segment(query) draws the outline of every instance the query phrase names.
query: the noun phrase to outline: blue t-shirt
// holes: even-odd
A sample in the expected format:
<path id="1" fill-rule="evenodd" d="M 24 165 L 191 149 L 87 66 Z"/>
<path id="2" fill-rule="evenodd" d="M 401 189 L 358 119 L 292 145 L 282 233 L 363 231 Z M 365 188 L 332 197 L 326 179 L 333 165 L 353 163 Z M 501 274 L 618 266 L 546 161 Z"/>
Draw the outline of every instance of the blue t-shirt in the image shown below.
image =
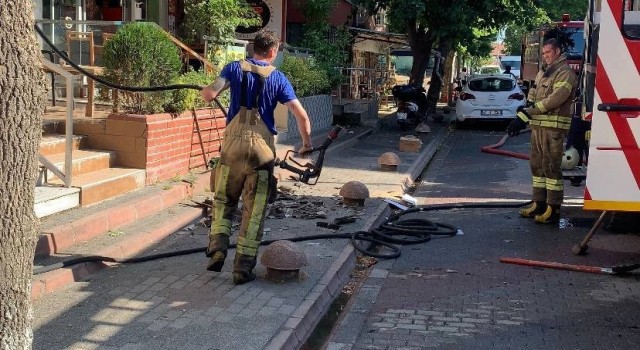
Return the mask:
<path id="1" fill-rule="evenodd" d="M 258 108 L 260 116 L 267 126 L 270 131 L 275 135 L 277 134 L 274 118 L 274 111 L 278 102 L 284 104 L 297 98 L 291 84 L 284 74 L 278 70 L 274 70 L 267 78 L 263 88 Z M 230 82 L 231 100 L 228 111 L 227 124 L 239 112 L 241 104 L 241 95 L 243 72 L 238 61 L 234 61 L 226 65 L 219 75 Z M 260 76 L 255 73 L 248 73 L 246 100 L 242 105 L 253 108 L 256 93 Z M 250 63 L 262 66 L 268 66 L 266 62 L 253 59 L 246 59 Z"/>

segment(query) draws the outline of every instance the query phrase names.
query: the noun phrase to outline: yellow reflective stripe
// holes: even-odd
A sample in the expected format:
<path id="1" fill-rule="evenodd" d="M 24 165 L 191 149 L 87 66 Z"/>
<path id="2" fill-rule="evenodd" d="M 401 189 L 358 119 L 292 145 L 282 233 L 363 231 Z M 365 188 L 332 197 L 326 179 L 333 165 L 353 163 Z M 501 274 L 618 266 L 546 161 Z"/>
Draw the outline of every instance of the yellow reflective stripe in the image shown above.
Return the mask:
<path id="1" fill-rule="evenodd" d="M 223 234 L 230 235 L 232 224 L 230 220 L 224 218 L 225 204 L 227 199 L 226 190 L 230 168 L 226 165 L 220 164 L 217 170 L 218 171 L 215 183 L 216 188 L 215 189 L 213 214 L 213 220 L 211 228 L 211 234 Z"/>
<path id="2" fill-rule="evenodd" d="M 535 107 L 539 109 L 541 113 L 545 113 L 547 110 L 543 104 L 542 101 L 540 101 L 535 104 Z"/>
<path id="3" fill-rule="evenodd" d="M 559 179 L 553 179 L 547 178 L 546 181 L 546 188 L 547 190 L 558 191 L 562 191 L 563 189 L 563 180 Z"/>
<path id="4" fill-rule="evenodd" d="M 595 210 L 618 211 L 632 211 L 636 212 L 640 211 L 640 202 L 611 201 L 593 200 L 585 200 L 583 209 L 588 210 Z"/>
<path id="5" fill-rule="evenodd" d="M 517 114 L 518 118 L 525 122 L 526 123 L 530 121 L 530 120 L 525 113 L 521 112 L 518 112 Z"/>
<path id="6" fill-rule="evenodd" d="M 248 256 L 252 256 L 253 257 L 257 256 L 258 252 L 258 250 L 257 248 L 253 248 L 237 245 L 236 248 L 236 253 Z"/>
<path id="7" fill-rule="evenodd" d="M 572 85 L 569 83 L 565 81 L 561 81 L 557 82 L 553 85 L 554 89 L 557 88 L 565 88 L 569 90 L 573 89 L 572 88 Z"/>
<path id="8" fill-rule="evenodd" d="M 532 178 L 533 182 L 533 187 L 536 188 L 546 188 L 546 178 L 542 177 L 537 177 L 533 176 Z"/>
<path id="9" fill-rule="evenodd" d="M 547 127 L 566 129 L 569 129 L 571 124 L 571 117 L 568 117 L 556 115 L 535 115 L 533 119 L 530 123 L 531 125 Z"/>
<path id="10" fill-rule="evenodd" d="M 591 136 L 591 130 L 589 130 L 585 132 L 585 138 L 587 141 L 590 140 Z"/>
<path id="11" fill-rule="evenodd" d="M 237 240 L 237 245 L 240 246 L 251 248 L 258 248 L 260 244 L 260 242 L 255 240 L 251 240 L 245 237 L 239 236 Z"/>
<path id="12" fill-rule="evenodd" d="M 258 232 L 265 212 L 268 195 L 269 173 L 265 170 L 259 170 L 257 173 L 256 193 L 254 198 L 254 202 L 245 237 L 251 240 L 257 240 Z"/>

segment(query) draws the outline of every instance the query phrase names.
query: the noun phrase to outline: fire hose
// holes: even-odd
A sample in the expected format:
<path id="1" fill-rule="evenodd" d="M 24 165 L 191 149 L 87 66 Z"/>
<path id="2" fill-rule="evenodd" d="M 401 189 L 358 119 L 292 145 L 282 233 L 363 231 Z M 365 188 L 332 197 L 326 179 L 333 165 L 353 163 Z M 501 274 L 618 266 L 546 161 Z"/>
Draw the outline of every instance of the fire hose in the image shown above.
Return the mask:
<path id="1" fill-rule="evenodd" d="M 420 244 L 430 241 L 434 236 L 451 237 L 457 235 L 458 229 L 452 225 L 439 223 L 421 218 L 403 218 L 406 214 L 423 213 L 433 211 L 463 209 L 481 209 L 514 208 L 521 206 L 529 202 L 520 203 L 473 203 L 424 206 L 419 206 L 395 213 L 377 227 L 369 231 L 357 231 L 350 233 L 339 233 L 311 235 L 283 239 L 295 242 L 328 239 L 349 239 L 355 250 L 364 255 L 382 259 L 393 259 L 401 256 L 401 246 Z M 124 264 L 129 263 L 137 263 L 166 258 L 206 252 L 207 247 L 201 247 L 123 259 L 103 256 L 84 256 L 33 269 L 33 274 L 36 275 L 82 263 L 95 262 L 103 262 Z M 268 245 L 280 239 L 261 241 L 260 246 Z M 391 252 L 375 251 L 379 247 L 386 249 Z M 233 249 L 237 246 L 231 243 L 228 249 Z M 366 246 L 361 243 L 362 241 L 371 243 Z"/>
<path id="2" fill-rule="evenodd" d="M 503 146 L 509 137 L 508 135 L 504 135 L 498 143 L 482 147 L 481 148 L 481 152 L 486 153 L 501 155 L 512 157 L 525 160 L 529 160 L 529 155 L 527 154 L 510 151 L 502 150 L 498 149 Z M 520 132 L 520 134 L 532 131 L 530 129 L 526 129 Z"/>

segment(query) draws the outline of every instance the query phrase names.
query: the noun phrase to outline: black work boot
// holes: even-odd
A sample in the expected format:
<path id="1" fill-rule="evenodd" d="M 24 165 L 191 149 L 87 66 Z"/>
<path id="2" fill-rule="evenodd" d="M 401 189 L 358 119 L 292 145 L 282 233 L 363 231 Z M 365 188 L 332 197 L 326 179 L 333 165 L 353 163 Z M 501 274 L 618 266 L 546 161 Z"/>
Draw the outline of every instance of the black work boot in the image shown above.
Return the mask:
<path id="1" fill-rule="evenodd" d="M 208 248 L 206 252 L 206 256 L 210 258 L 207 267 L 207 271 L 221 272 L 226 257 L 228 244 L 229 244 L 229 237 L 225 235 L 217 235 L 211 238 Z"/>
<path id="2" fill-rule="evenodd" d="M 256 257 L 240 254 L 236 253 L 234 261 L 234 268 L 232 276 L 234 284 L 239 285 L 247 283 L 251 281 L 255 280 L 256 276 L 253 270 L 256 264 Z"/>
<path id="3" fill-rule="evenodd" d="M 560 215 L 560 205 L 547 205 L 545 212 L 541 214 L 536 215 L 534 219 L 536 223 L 545 224 L 555 224 L 559 223 Z"/>
<path id="4" fill-rule="evenodd" d="M 542 214 L 545 212 L 546 207 L 546 203 L 544 202 L 539 202 L 535 201 L 537 202 L 532 202 L 529 206 L 522 208 L 519 211 L 519 215 L 522 217 L 529 218 L 533 218 L 537 215 Z"/>
<path id="5" fill-rule="evenodd" d="M 226 252 L 218 251 L 211 256 L 208 262 L 207 266 L 207 270 L 210 271 L 217 272 L 221 272 L 226 256 Z"/>

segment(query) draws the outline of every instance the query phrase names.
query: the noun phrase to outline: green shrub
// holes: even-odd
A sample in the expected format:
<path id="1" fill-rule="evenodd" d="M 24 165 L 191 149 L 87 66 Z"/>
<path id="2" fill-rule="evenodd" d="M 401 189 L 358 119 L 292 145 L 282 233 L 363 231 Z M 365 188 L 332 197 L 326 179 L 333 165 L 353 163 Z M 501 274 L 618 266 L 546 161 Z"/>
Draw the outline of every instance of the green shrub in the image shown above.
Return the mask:
<path id="1" fill-rule="evenodd" d="M 291 82 L 298 97 L 303 97 L 330 93 L 331 87 L 328 74 L 326 70 L 314 64 L 311 60 L 300 57 L 296 57 L 291 55 L 285 55 L 282 63 L 280 69 L 287 77 Z"/>
<path id="2" fill-rule="evenodd" d="M 158 25 L 147 23 L 131 23 L 122 27 L 112 39 L 107 42 L 104 48 L 104 58 L 105 66 L 104 77 L 109 81 L 120 85 L 141 87 L 146 86 L 160 86 L 169 85 L 174 82 L 179 73 L 182 66 L 178 49 Z M 129 112 L 145 114 L 163 112 L 166 106 L 172 102 L 173 92 L 167 91 L 136 93 L 121 92 L 119 102 Z"/>
<path id="3" fill-rule="evenodd" d="M 206 103 L 200 96 L 200 91 L 192 89 L 179 89 L 177 90 L 173 90 L 172 102 L 168 105 L 166 107 L 167 112 L 180 112 L 194 108 L 201 108 L 206 107 Z M 211 84 L 215 77 L 206 74 L 200 71 L 190 71 L 175 78 L 172 84 L 183 84 L 205 86 Z"/>

